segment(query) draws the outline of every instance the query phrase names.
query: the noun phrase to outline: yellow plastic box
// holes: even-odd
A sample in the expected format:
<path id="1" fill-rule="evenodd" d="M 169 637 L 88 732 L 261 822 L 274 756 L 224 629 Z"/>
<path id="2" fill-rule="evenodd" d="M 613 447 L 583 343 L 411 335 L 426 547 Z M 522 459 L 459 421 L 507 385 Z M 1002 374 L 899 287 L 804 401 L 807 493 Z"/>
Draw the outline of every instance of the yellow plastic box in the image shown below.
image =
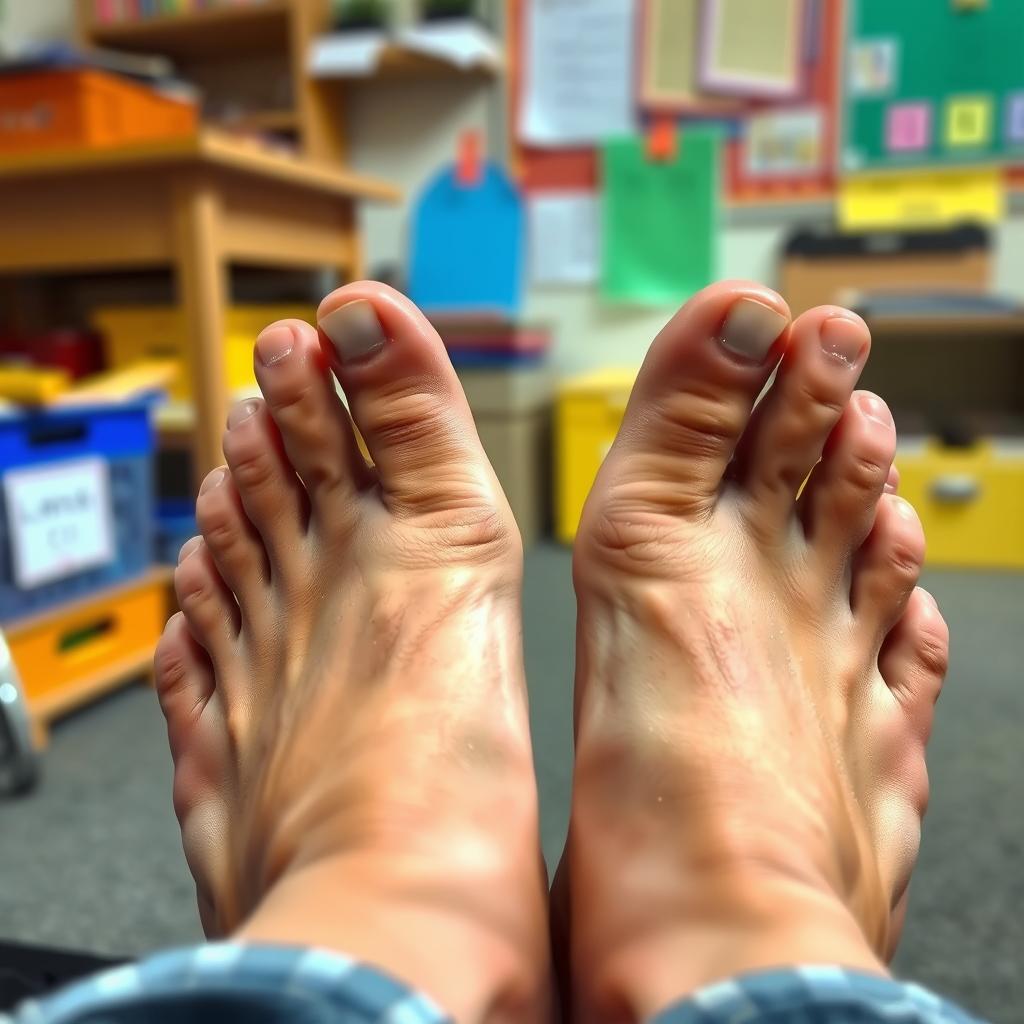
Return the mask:
<path id="1" fill-rule="evenodd" d="M 44 723 L 130 680 L 150 675 L 154 649 L 168 615 L 170 571 L 158 569 L 145 576 L 29 618 L 3 624 L 11 656 L 21 678 L 30 716 L 37 723 Z"/>
<path id="2" fill-rule="evenodd" d="M 901 444 L 895 461 L 900 473 L 900 494 L 913 504 L 920 516 L 927 536 L 927 562 L 929 566 L 1010 569 L 1024 569 L 1024 441 L 986 441 L 967 449 L 947 448 L 932 440 Z"/>
<path id="3" fill-rule="evenodd" d="M 560 387 L 556 404 L 555 425 L 555 496 L 556 500 L 555 519 L 556 537 L 566 543 L 571 543 L 576 533 L 585 501 L 599 468 L 617 433 L 637 374 L 636 369 L 605 369 L 567 379 Z"/>
<path id="4" fill-rule="evenodd" d="M 150 306 L 119 306 L 96 309 L 92 315 L 92 324 L 103 336 L 106 361 L 111 369 L 120 369 L 143 360 L 172 359 L 179 361 L 182 367 L 171 389 L 171 398 L 182 401 L 191 401 L 191 376 L 188 371 L 186 326 L 183 314 L 175 308 Z M 252 363 L 253 344 L 260 331 L 274 320 L 293 318 L 315 323 L 316 309 L 311 305 L 253 305 L 237 306 L 229 308 L 224 342 L 227 381 L 230 392 L 253 387 L 255 381 Z"/>

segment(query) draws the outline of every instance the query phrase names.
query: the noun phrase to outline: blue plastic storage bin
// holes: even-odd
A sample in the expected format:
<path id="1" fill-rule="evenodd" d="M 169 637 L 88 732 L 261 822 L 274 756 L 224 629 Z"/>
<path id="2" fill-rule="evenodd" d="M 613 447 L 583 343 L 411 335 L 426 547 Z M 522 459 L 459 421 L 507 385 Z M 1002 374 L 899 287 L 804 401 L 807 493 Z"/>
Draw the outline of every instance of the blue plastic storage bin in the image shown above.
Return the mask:
<path id="1" fill-rule="evenodd" d="M 0 621 L 23 617 L 144 573 L 153 561 L 153 468 L 154 436 L 150 421 L 151 400 L 106 405 L 0 414 L 0 480 L 11 471 L 57 465 L 92 456 L 104 460 L 109 466 L 109 499 L 112 513 L 113 557 L 107 562 L 23 589 L 16 582 L 6 479 L 0 507 Z"/>
<path id="2" fill-rule="evenodd" d="M 172 565 L 176 564 L 180 550 L 186 541 L 198 534 L 194 502 L 188 499 L 160 499 L 157 503 L 156 538 L 156 562 Z"/>

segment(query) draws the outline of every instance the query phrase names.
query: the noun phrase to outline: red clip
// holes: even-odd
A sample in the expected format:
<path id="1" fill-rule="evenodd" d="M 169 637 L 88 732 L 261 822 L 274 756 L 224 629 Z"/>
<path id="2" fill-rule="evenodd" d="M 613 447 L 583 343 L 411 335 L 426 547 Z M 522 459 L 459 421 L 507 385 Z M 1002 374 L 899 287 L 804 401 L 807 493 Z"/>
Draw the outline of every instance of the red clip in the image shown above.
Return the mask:
<path id="1" fill-rule="evenodd" d="M 676 121 L 672 118 L 656 118 L 650 125 L 647 137 L 647 156 L 651 161 L 666 162 L 676 159 L 678 151 L 678 130 Z"/>
<path id="2" fill-rule="evenodd" d="M 471 188 L 480 185 L 483 175 L 482 150 L 481 137 L 479 132 L 475 130 L 469 130 L 462 133 L 459 139 L 456 166 L 456 181 L 462 188 Z"/>

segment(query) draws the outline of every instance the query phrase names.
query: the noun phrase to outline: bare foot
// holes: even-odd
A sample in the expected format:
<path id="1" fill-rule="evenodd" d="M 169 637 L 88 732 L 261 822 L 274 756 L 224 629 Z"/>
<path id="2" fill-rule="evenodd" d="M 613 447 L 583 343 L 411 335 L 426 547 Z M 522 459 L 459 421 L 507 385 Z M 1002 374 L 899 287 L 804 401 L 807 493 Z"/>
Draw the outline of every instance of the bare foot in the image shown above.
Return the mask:
<path id="1" fill-rule="evenodd" d="M 300 321 L 282 321 L 264 330 L 256 344 L 255 366 L 265 401 L 247 401 L 232 409 L 224 441 L 228 467 L 209 474 L 196 508 L 203 535 L 185 545 L 174 580 L 183 612 L 170 620 L 157 654 L 157 683 L 175 762 L 174 800 L 207 934 L 274 942 L 325 946 L 379 965 L 430 994 L 460 1020 L 544 1020 L 550 1003 L 545 884 L 541 858 L 520 639 L 521 544 L 511 514 L 477 438 L 470 412 L 439 338 L 416 308 L 385 286 L 361 283 L 335 291 L 320 307 L 322 336 Z M 331 378 L 332 360 L 376 468 L 367 467 Z"/>
<path id="2" fill-rule="evenodd" d="M 852 391 L 870 349 L 867 328 L 857 316 L 837 308 L 818 308 L 791 324 L 780 297 L 753 284 L 726 282 L 703 291 L 678 313 L 654 342 L 637 383 L 621 431 L 588 501 L 576 544 L 574 570 L 579 606 L 576 694 L 576 775 L 570 832 L 561 878 L 571 934 L 571 994 L 576 1020 L 643 1020 L 703 984 L 747 970 L 803 963 L 835 963 L 881 974 L 898 938 L 928 793 L 924 751 L 947 658 L 948 632 L 932 598 L 915 587 L 924 553 L 924 536 L 913 509 L 893 493 L 896 434 L 889 411 L 880 398 Z M 783 351 L 777 380 L 751 417 L 751 408 Z"/>

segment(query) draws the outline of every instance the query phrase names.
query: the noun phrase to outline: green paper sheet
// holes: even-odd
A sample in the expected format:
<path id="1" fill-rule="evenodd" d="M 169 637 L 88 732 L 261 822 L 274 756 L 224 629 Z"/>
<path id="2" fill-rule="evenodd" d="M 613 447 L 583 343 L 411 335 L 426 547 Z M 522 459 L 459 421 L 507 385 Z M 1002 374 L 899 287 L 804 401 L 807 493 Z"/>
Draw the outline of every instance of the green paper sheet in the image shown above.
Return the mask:
<path id="1" fill-rule="evenodd" d="M 647 157 L 645 140 L 637 137 L 609 141 L 603 150 L 602 246 L 602 292 L 608 300 L 656 305 L 680 303 L 714 279 L 719 227 L 719 152 L 722 133 L 715 129 L 699 129 L 680 132 L 676 159 L 658 162 Z"/>

